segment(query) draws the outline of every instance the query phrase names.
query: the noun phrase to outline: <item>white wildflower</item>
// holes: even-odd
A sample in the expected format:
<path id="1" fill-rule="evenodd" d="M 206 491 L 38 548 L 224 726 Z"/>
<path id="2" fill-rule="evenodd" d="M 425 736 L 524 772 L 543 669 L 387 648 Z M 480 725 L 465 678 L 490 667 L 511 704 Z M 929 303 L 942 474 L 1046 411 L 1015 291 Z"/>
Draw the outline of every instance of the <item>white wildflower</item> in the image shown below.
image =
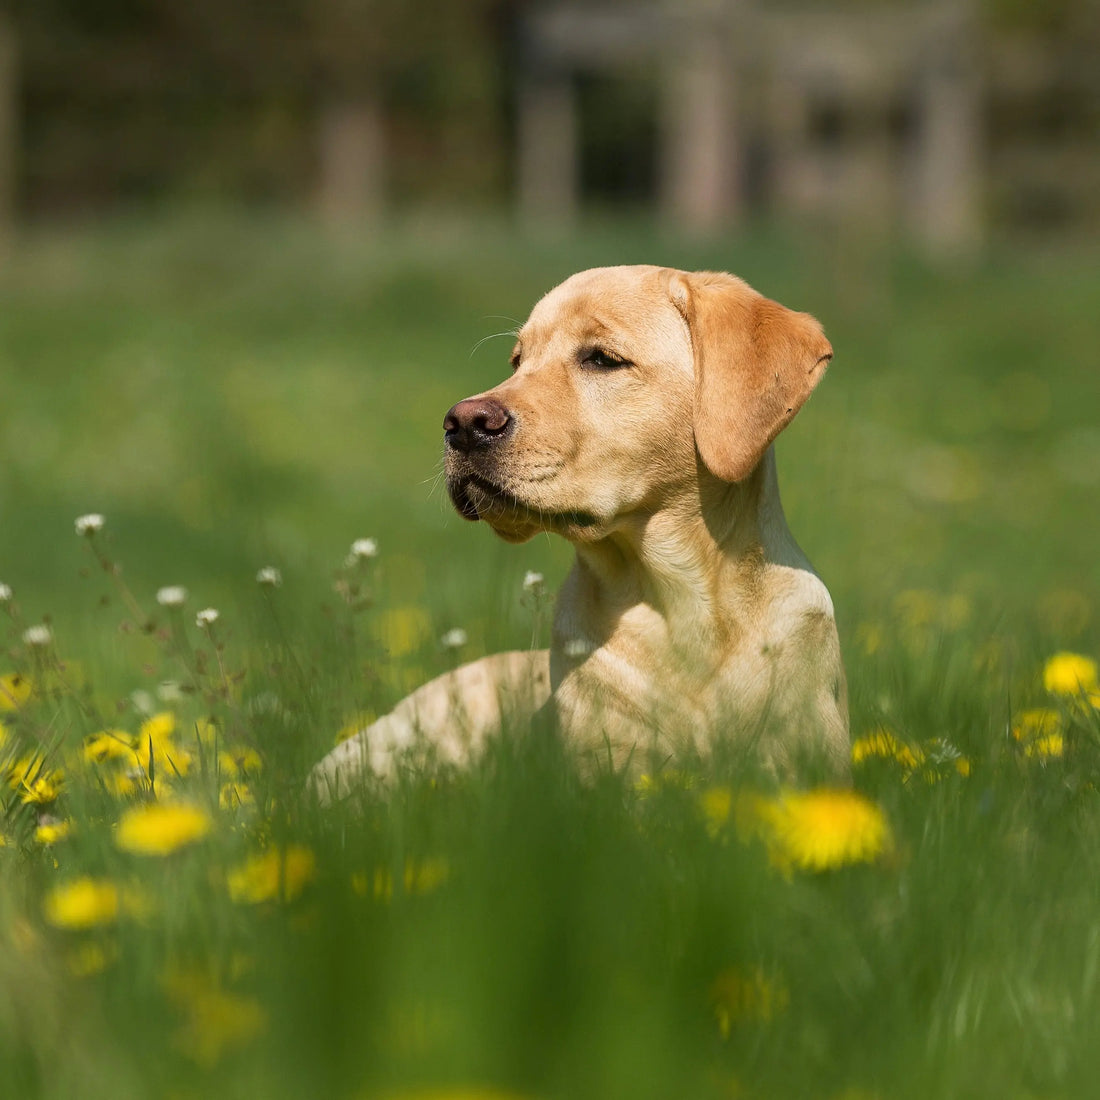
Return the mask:
<path id="1" fill-rule="evenodd" d="M 140 714 L 148 716 L 153 714 L 157 708 L 153 696 L 147 691 L 143 689 L 136 689 L 131 694 L 130 699 L 135 710 Z"/>
<path id="2" fill-rule="evenodd" d="M 168 608 L 178 608 L 182 606 L 188 597 L 187 588 L 177 585 L 161 587 L 156 594 L 156 603 Z"/>
<path id="3" fill-rule="evenodd" d="M 586 657 L 594 651 L 594 646 L 588 639 L 582 638 L 572 638 L 566 640 L 563 644 L 562 649 L 565 656 L 574 659 L 581 659 Z"/>
<path id="4" fill-rule="evenodd" d="M 440 640 L 441 645 L 446 649 L 458 649 L 466 645 L 468 641 L 468 636 L 466 631 L 461 628 L 454 628 L 447 631 Z"/>
<path id="5" fill-rule="evenodd" d="M 178 703 L 183 701 L 183 693 L 180 685 L 178 681 L 171 680 L 161 681 L 156 690 L 157 697 L 163 702 L 168 703 Z"/>
<path id="6" fill-rule="evenodd" d="M 198 612 L 196 616 L 196 625 L 201 629 L 208 629 L 219 619 L 219 611 L 214 608 L 206 608 Z"/>
<path id="7" fill-rule="evenodd" d="M 543 574 L 533 571 L 527 571 L 524 578 L 522 586 L 524 592 L 538 594 L 543 591 L 545 584 L 545 580 Z"/>
<path id="8" fill-rule="evenodd" d="M 13 591 L 9 585 L 0 582 L 0 603 L 7 603 L 13 598 Z"/>
<path id="9" fill-rule="evenodd" d="M 36 647 L 43 647 L 47 646 L 52 642 L 53 638 L 52 632 L 49 626 L 45 624 L 38 624 L 29 627 L 24 631 L 22 637 L 23 641 L 27 646 Z"/>
<path id="10" fill-rule="evenodd" d="M 89 537 L 100 531 L 103 527 L 105 522 L 105 518 L 102 514 L 94 513 L 89 513 L 78 517 L 75 521 L 75 527 L 76 533 L 80 536 Z"/>
<path id="11" fill-rule="evenodd" d="M 373 538 L 362 538 L 354 541 L 352 545 L 350 557 L 355 560 L 363 560 L 372 559 L 376 557 L 378 553 L 377 541 Z"/>
<path id="12" fill-rule="evenodd" d="M 277 568 L 270 566 L 262 567 L 257 573 L 256 578 L 257 583 L 264 587 L 277 588 L 281 586 L 282 582 L 282 577 L 281 573 Z"/>

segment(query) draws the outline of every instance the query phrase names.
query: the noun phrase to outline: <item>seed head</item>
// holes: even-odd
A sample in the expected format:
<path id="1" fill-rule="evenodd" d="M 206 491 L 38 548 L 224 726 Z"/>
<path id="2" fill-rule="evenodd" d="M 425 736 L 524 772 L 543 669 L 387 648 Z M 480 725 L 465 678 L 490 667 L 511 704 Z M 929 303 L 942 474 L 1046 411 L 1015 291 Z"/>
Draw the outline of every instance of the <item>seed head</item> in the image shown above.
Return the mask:
<path id="1" fill-rule="evenodd" d="M 37 624 L 29 627 L 24 631 L 22 637 L 23 641 L 27 646 L 40 648 L 45 647 L 51 644 L 53 638 L 51 628 L 45 624 Z"/>
<path id="2" fill-rule="evenodd" d="M 175 585 L 160 588 L 156 595 L 157 603 L 167 608 L 180 608 L 186 600 L 188 595 L 186 587 Z"/>
<path id="3" fill-rule="evenodd" d="M 105 522 L 105 518 L 102 514 L 94 513 L 89 513 L 78 517 L 75 521 L 75 528 L 77 535 L 85 537 L 90 537 L 94 535 L 102 529 Z"/>
<path id="4" fill-rule="evenodd" d="M 350 557 L 355 560 L 366 560 L 375 558 L 378 553 L 377 541 L 373 538 L 362 538 L 354 541 L 352 545 Z"/>
<path id="5" fill-rule="evenodd" d="M 0 604 L 9 602 L 13 596 L 13 591 L 9 585 L 0 582 Z"/>
<path id="6" fill-rule="evenodd" d="M 545 580 L 543 574 L 533 571 L 527 571 L 524 578 L 522 586 L 524 592 L 538 594 L 542 592 L 545 586 Z"/>
<path id="7" fill-rule="evenodd" d="M 267 566 L 260 569 L 256 575 L 256 580 L 258 584 L 264 587 L 277 588 L 281 586 L 282 580 L 281 572 L 276 568 L 271 566 Z"/>
<path id="8" fill-rule="evenodd" d="M 206 608 L 198 612 L 196 616 L 196 625 L 201 629 L 208 629 L 219 619 L 219 613 L 217 609 L 213 608 Z"/>
<path id="9" fill-rule="evenodd" d="M 442 646 L 446 649 L 453 650 L 458 649 L 466 645 L 468 641 L 468 636 L 466 631 L 461 628 L 453 628 L 445 633 L 440 640 Z"/>

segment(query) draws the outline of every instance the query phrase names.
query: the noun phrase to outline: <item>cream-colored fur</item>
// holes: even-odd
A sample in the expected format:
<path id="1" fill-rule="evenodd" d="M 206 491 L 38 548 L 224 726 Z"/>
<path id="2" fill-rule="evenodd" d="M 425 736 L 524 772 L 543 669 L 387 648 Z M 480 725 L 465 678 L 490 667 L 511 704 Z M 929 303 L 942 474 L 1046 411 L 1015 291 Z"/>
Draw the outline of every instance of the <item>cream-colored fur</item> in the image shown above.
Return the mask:
<path id="1" fill-rule="evenodd" d="M 505 724 L 521 722 L 550 700 L 562 734 L 582 759 L 615 765 L 708 750 L 723 736 L 752 745 L 765 765 L 786 772 L 808 753 L 843 771 L 849 754 L 846 690 L 830 596 L 789 533 L 780 502 L 772 442 L 820 380 L 832 352 L 816 320 L 773 303 L 733 276 L 640 266 L 596 269 L 575 275 L 543 297 L 520 332 L 509 380 L 451 410 L 446 463 L 449 491 L 463 516 L 484 520 L 501 537 L 517 543 L 544 529 L 561 534 L 576 546 L 576 561 L 558 596 L 550 652 L 497 654 L 426 683 L 384 717 L 329 754 L 314 770 L 313 781 L 322 797 L 342 796 L 368 772 L 386 776 L 400 753 L 426 750 L 459 765 Z M 475 445 L 460 445 L 456 423 L 486 425 Z"/>

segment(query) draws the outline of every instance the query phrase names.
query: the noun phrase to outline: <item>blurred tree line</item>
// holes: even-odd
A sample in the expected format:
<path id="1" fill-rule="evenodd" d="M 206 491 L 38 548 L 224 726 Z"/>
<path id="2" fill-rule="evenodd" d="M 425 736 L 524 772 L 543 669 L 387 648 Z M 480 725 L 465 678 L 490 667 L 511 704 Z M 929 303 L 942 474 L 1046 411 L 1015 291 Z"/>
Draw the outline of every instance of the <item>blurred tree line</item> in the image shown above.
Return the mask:
<path id="1" fill-rule="evenodd" d="M 34 214 L 178 197 L 227 197 L 258 202 L 317 202 L 322 208 L 429 200 L 492 204 L 507 200 L 512 191 L 514 83 L 523 62 L 521 18 L 538 0 L 154 0 L 4 0 L 0 24 L 12 30 L 18 53 L 7 74 L 17 88 L 8 178 L 22 212 Z M 1078 147 L 1082 167 L 1098 139 L 1099 0 L 980 0 L 982 32 L 1000 45 L 984 54 L 992 94 L 986 108 L 987 136 L 1010 150 L 1018 138 Z M 604 150 L 613 198 L 636 198 L 653 138 L 653 97 L 642 85 L 595 81 L 581 142 L 588 150 Z M 1026 170 L 1062 176 L 1079 171 L 1072 157 Z M 581 164 L 588 186 L 601 187 L 600 156 Z M 897 6 L 901 0 L 848 0 L 847 8 Z M 3 93 L 4 51 L 0 42 L 0 99 Z M 6 127 L 0 102 L 0 146 Z M 0 163 L 0 207 L 5 173 Z"/>
<path id="2" fill-rule="evenodd" d="M 500 195 L 507 111 L 506 76 L 512 0 L 153 0 L 15 0 L 11 21 L 18 35 L 20 78 L 19 190 L 23 207 L 32 211 L 174 195 L 230 195 L 254 200 L 300 198 L 314 191 L 326 141 L 339 140 L 341 125 L 374 116 L 384 125 L 388 179 L 378 185 L 397 197 Z"/>

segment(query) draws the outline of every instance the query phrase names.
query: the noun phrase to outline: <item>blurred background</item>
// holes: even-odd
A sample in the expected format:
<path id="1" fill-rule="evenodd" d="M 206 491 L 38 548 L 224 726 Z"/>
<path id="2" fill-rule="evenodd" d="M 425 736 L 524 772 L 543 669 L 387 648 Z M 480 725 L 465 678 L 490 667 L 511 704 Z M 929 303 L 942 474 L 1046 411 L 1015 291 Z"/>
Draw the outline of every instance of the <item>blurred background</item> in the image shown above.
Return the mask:
<path id="1" fill-rule="evenodd" d="M 470 649 L 526 642 L 530 627 L 514 610 L 518 580 L 529 567 L 560 578 L 569 549 L 541 539 L 517 551 L 453 517 L 436 478 L 444 410 L 504 376 L 512 329 L 543 291 L 581 266 L 628 261 L 734 270 L 768 295 L 821 318 L 837 350 L 827 383 L 779 443 L 781 479 L 793 530 L 834 590 L 848 646 L 869 645 L 902 594 L 924 617 L 1021 614 L 1059 644 L 1094 643 L 1100 574 L 1092 532 L 1100 496 L 1100 266 L 1100 20 L 1093 0 L 762 4 L 748 0 L 590 4 L 491 0 L 7 0 L 0 23 L 0 577 L 21 595 L 26 615 L 78 620 L 102 593 L 79 575 L 72 517 L 100 510 L 137 593 L 184 582 L 202 603 L 233 604 L 261 564 L 284 569 L 289 599 L 322 600 L 352 538 L 379 538 L 379 602 L 429 607 L 424 643 L 455 625 L 471 631 Z"/>

